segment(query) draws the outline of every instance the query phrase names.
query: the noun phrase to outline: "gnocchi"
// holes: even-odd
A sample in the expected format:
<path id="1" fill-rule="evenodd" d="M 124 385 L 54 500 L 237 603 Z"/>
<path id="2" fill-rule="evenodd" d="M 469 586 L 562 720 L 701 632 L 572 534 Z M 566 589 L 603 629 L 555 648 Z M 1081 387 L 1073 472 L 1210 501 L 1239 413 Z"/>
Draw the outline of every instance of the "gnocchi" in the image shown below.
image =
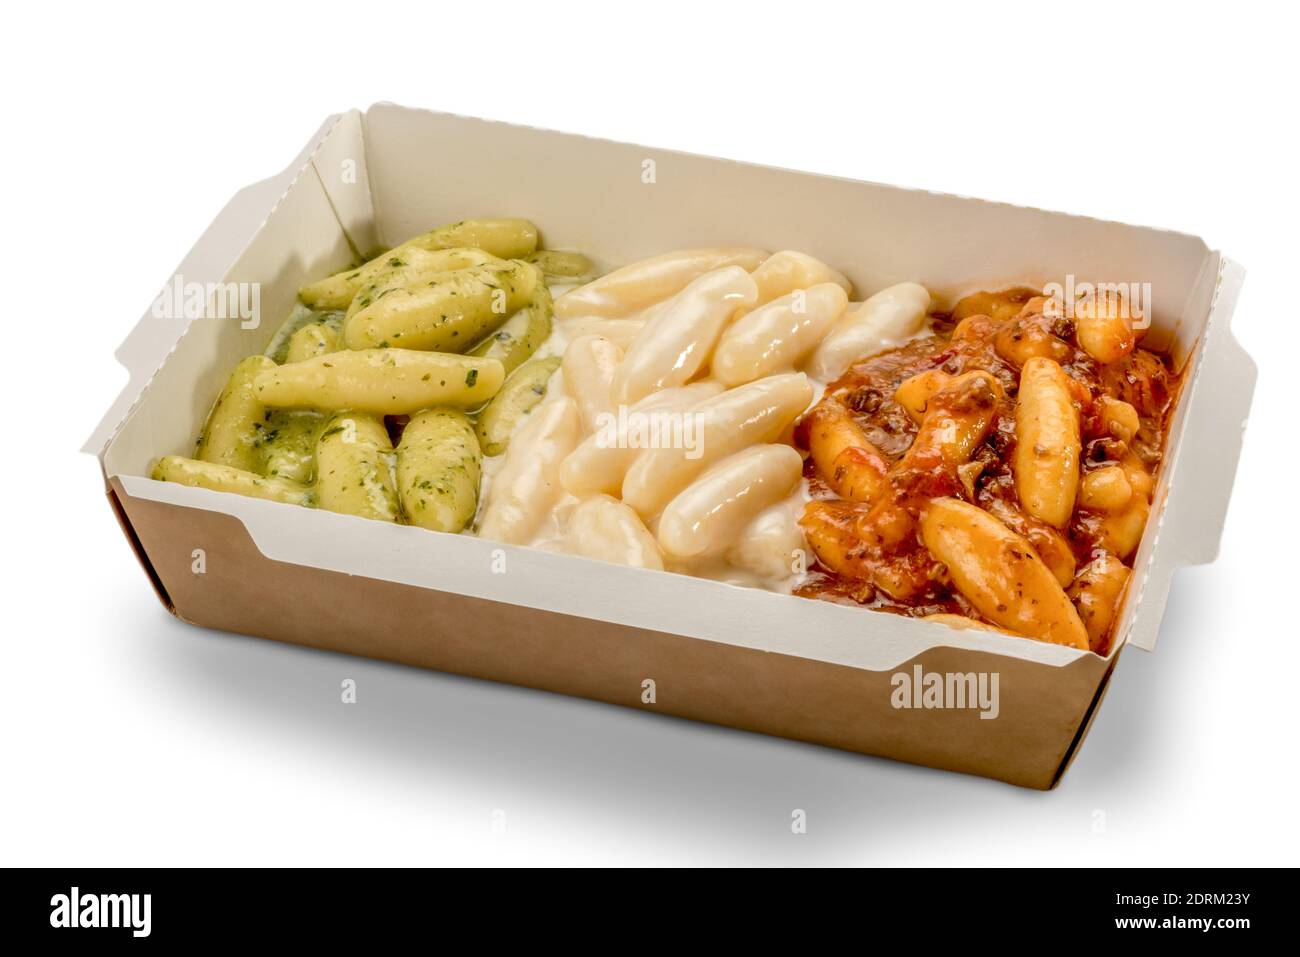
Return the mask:
<path id="1" fill-rule="evenodd" d="M 1017 440 L 1013 465 L 1018 496 L 1026 512 L 1057 528 L 1063 528 L 1073 512 L 1079 481 L 1079 459 L 1081 448 L 1079 416 L 1073 404 L 1070 381 L 1059 365 L 1051 359 L 1035 357 L 1028 360 L 1021 371 L 1016 419 Z"/>
<path id="2" fill-rule="evenodd" d="M 261 399 L 255 384 L 259 375 L 276 368 L 274 362 L 259 355 L 243 360 L 236 366 L 226 386 L 218 397 L 196 446 L 195 457 L 200 460 L 248 471 L 256 468 L 258 456 L 257 447 L 266 405 Z"/>
<path id="3" fill-rule="evenodd" d="M 263 405 L 280 408 L 311 408 L 329 411 L 356 410 L 382 415 L 409 414 L 431 406 L 448 405 L 464 408 L 476 408 L 496 394 L 505 376 L 500 361 L 402 349 L 368 349 L 327 354 L 293 364 L 262 369 L 253 379 L 251 397 Z"/>
<path id="4" fill-rule="evenodd" d="M 925 287 L 908 281 L 889 287 L 877 293 L 840 319 L 821 342 L 811 357 L 807 370 L 812 377 L 828 382 L 840 376 L 855 359 L 866 357 L 900 345 L 923 332 L 931 298 Z"/>
<path id="5" fill-rule="evenodd" d="M 631 408 L 628 415 L 587 437 L 562 463 L 561 480 L 567 491 L 578 496 L 595 492 L 621 497 L 626 473 L 644 446 L 652 447 L 656 435 L 662 433 L 664 418 L 680 414 L 721 393 L 724 389 L 719 382 L 702 381 L 687 386 L 663 390 L 653 394 Z"/>
<path id="6" fill-rule="evenodd" d="M 735 541 L 727 550 L 726 557 L 729 564 L 749 572 L 764 580 L 777 581 L 801 575 L 807 566 L 807 542 L 797 520 L 803 504 L 799 498 L 788 498 L 760 512 L 737 535 Z"/>
<path id="7" fill-rule="evenodd" d="M 758 288 L 758 304 L 762 305 L 800 290 L 809 290 L 821 284 L 832 284 L 838 286 L 845 294 L 845 303 L 853 290 L 851 283 L 844 275 L 821 261 L 807 254 L 792 249 L 774 253 L 751 272 Z"/>
<path id="8" fill-rule="evenodd" d="M 552 334 L 552 297 L 546 285 L 539 285 L 531 302 L 513 315 L 494 332 L 468 351 L 468 355 L 483 358 L 494 359 L 502 363 L 504 373 L 508 375 L 529 358 Z"/>
<path id="9" fill-rule="evenodd" d="M 323 414 L 308 411 L 274 410 L 265 416 L 265 429 L 260 440 L 261 461 L 257 471 L 268 477 L 282 478 L 302 484 L 309 484 L 314 477 L 315 465 L 316 441 L 327 420 Z"/>
<path id="10" fill-rule="evenodd" d="M 570 343 L 564 354 L 562 368 L 565 387 L 577 405 L 584 434 L 589 434 L 595 430 L 601 417 L 611 413 L 615 404 L 613 396 L 613 380 L 624 356 L 623 351 L 609 340 L 599 336 L 582 336 Z"/>
<path id="11" fill-rule="evenodd" d="M 644 517 L 653 517 L 698 475 L 716 461 L 749 446 L 775 440 L 811 402 L 813 391 L 805 376 L 795 373 L 765 379 L 726 392 L 702 402 L 687 413 L 693 417 L 694 439 L 640 452 L 629 468 L 623 483 L 623 498 Z"/>
<path id="12" fill-rule="evenodd" d="M 283 479 L 271 478 L 230 466 L 170 455 L 161 457 L 150 473 L 153 479 L 222 492 L 228 492 L 282 503 L 300 505 L 314 505 L 314 496 L 311 490 Z"/>
<path id="13" fill-rule="evenodd" d="M 576 403 L 567 397 L 541 406 L 513 438 L 511 454 L 491 483 L 478 531 L 481 537 L 512 544 L 525 543 L 545 520 L 562 491 L 559 478 L 560 463 L 575 448 L 581 436 L 580 414 Z"/>
<path id="14" fill-rule="evenodd" d="M 327 424 L 317 441 L 316 458 L 318 472 L 316 486 L 319 507 L 328 510 L 381 521 L 394 522 L 398 520 L 399 508 L 391 461 L 393 448 L 381 417 L 357 412 L 335 415 Z"/>
<path id="15" fill-rule="evenodd" d="M 332 327 L 324 323 L 312 323 L 302 327 L 289 338 L 285 362 L 294 363 L 337 351 L 339 347 L 339 334 Z"/>
<path id="16" fill-rule="evenodd" d="M 1100 652 L 1104 650 L 1106 640 L 1119 607 L 1123 593 L 1131 575 L 1131 570 L 1112 554 L 1104 553 L 1083 568 L 1068 588 L 1068 594 L 1073 601 L 1085 626 L 1091 649 Z"/>
<path id="17" fill-rule="evenodd" d="M 299 292 L 300 300 L 314 310 L 348 310 L 363 289 L 372 284 L 388 285 L 402 278 L 417 279 L 424 274 L 457 269 L 492 261 L 497 257 L 476 249 L 445 248 L 434 252 L 418 247 L 404 249 L 400 248 L 377 257 L 355 269 L 347 270 L 313 284 L 302 287 Z"/>
<path id="18" fill-rule="evenodd" d="M 629 348 L 646 324 L 645 319 L 611 319 L 588 318 L 568 320 L 563 325 L 565 333 L 571 340 L 587 335 L 594 335 L 609 340 L 624 351 Z"/>
<path id="19" fill-rule="evenodd" d="M 780 372 L 794 369 L 822 339 L 847 308 L 848 298 L 844 289 L 832 281 L 806 287 L 801 287 L 746 314 L 732 324 L 723 332 L 710 365 L 713 373 L 725 385 L 734 386 Z"/>
<path id="20" fill-rule="evenodd" d="M 663 570 L 663 559 L 656 541 L 634 510 L 615 498 L 600 493 L 585 499 L 574 508 L 569 518 L 565 536 L 571 553 L 628 566 Z"/>
<path id="21" fill-rule="evenodd" d="M 408 239 L 397 248 L 404 251 L 413 248 L 428 250 L 441 250 L 460 247 L 473 248 L 502 259 L 514 259 L 534 254 L 538 245 L 538 229 L 530 220 L 519 218 L 499 218 L 495 219 L 471 219 L 440 227 Z"/>
<path id="22" fill-rule="evenodd" d="M 838 402 L 822 402 L 803 420 L 803 440 L 817 469 L 832 490 L 842 498 L 871 503 L 881 498 L 884 493 L 889 464 L 883 455 L 872 443 L 844 406 Z"/>
<path id="23" fill-rule="evenodd" d="M 743 529 L 764 509 L 788 495 L 800 478 L 802 459 L 795 450 L 786 445 L 759 445 L 747 449 L 716 464 L 680 493 L 666 506 L 658 524 L 658 541 L 665 552 L 677 558 L 697 559 L 721 553 L 729 547 Z"/>
<path id="24" fill-rule="evenodd" d="M 729 267 L 736 267 L 747 273 L 757 268 L 767 257 L 766 251 L 741 247 L 721 247 L 682 250 L 666 253 L 616 270 L 558 298 L 556 302 L 556 316 L 561 319 L 589 317 L 626 318 L 678 294 L 693 281 L 707 273 Z"/>
<path id="25" fill-rule="evenodd" d="M 590 259 L 581 253 L 551 250 L 539 250 L 524 257 L 526 261 L 538 267 L 545 275 L 561 278 L 568 281 L 590 280 L 594 267 Z"/>
<path id="26" fill-rule="evenodd" d="M 1127 300 L 1116 292 L 1100 289 L 1096 294 L 1073 304 L 1079 342 L 1084 351 L 1102 364 L 1112 364 L 1132 352 L 1136 345 L 1137 337 L 1134 330 L 1134 321 L 1143 319 L 1141 315 L 1131 308 Z"/>
<path id="27" fill-rule="evenodd" d="M 1053 300 L 1024 287 L 965 296 L 949 313 L 934 313 L 930 335 L 855 361 L 801 421 L 795 437 L 812 462 L 811 498 L 800 521 L 817 563 L 796 594 L 857 602 L 903 614 L 982 627 L 1104 654 L 1113 644 L 1131 561 L 1150 517 L 1161 440 L 1179 383 L 1157 355 L 1136 348 L 1105 364 L 1080 327 L 1057 316 Z"/>
<path id="28" fill-rule="evenodd" d="M 402 288 L 415 286 L 442 273 L 452 272 L 489 264 L 504 264 L 502 260 L 476 249 L 454 248 L 431 252 L 416 247 L 396 251 L 381 260 L 379 268 L 364 276 L 366 282 L 354 291 L 349 283 L 350 302 L 343 303 L 345 320 L 352 317 L 357 312 L 372 305 L 376 300 L 386 294 Z"/>
<path id="29" fill-rule="evenodd" d="M 389 347 L 447 352 L 464 352 L 504 323 L 511 314 L 531 303 L 543 279 L 538 268 L 516 260 L 498 265 L 488 265 L 435 274 L 426 282 L 383 289 L 373 301 L 345 319 L 344 338 L 350 350 Z"/>
<path id="30" fill-rule="evenodd" d="M 560 364 L 559 356 L 529 361 L 507 377 L 501 390 L 478 415 L 475 428 L 483 453 L 494 457 L 504 452 L 516 427 L 546 395 L 549 380 Z"/>
<path id="31" fill-rule="evenodd" d="M 1050 571 L 1028 543 L 982 509 L 953 498 L 935 498 L 923 512 L 920 525 L 923 542 L 934 557 L 943 563 L 959 589 L 986 619 L 1020 634 L 1032 635 L 1046 641 L 1084 649 L 1089 647 L 1086 631 L 1073 604 Z"/>
<path id="32" fill-rule="evenodd" d="M 539 248 L 537 227 L 521 219 L 480 219 L 437 227 L 356 266 L 300 287 L 299 302 L 265 351 L 236 364 L 202 427 L 193 459 L 165 454 L 151 469 L 154 479 L 438 531 L 543 548 L 626 566 L 707 576 L 1104 654 L 1112 646 L 1135 555 L 1154 506 L 1162 435 L 1180 383 L 1161 358 L 1138 347 L 1142 324 L 1114 297 L 1071 305 L 1026 287 L 973 293 L 946 309 L 915 281 L 886 285 L 855 306 L 850 276 L 805 252 L 736 246 L 673 250 L 600 276 L 584 253 Z"/>
<path id="33" fill-rule="evenodd" d="M 701 370 L 710 357 L 722 331 L 737 309 L 753 305 L 757 298 L 757 288 L 752 277 L 739 266 L 729 266 L 702 275 L 657 309 L 628 349 L 613 378 L 613 394 L 620 402 L 632 403 L 659 389 L 686 384 Z"/>
<path id="34" fill-rule="evenodd" d="M 435 531 L 459 532 L 472 520 L 477 509 L 481 472 L 481 451 L 474 427 L 465 414 L 456 410 L 434 408 L 415 414 L 406 425 L 396 451 L 396 477 L 402 508 L 408 523 Z"/>
<path id="35" fill-rule="evenodd" d="M 960 375 L 943 386 L 927 401 L 926 411 L 911 445 L 900 461 L 898 469 L 925 469 L 939 466 L 954 475 L 957 468 L 968 462 L 992 429 L 999 401 L 1004 397 L 1004 390 L 996 377 L 982 369 Z"/>

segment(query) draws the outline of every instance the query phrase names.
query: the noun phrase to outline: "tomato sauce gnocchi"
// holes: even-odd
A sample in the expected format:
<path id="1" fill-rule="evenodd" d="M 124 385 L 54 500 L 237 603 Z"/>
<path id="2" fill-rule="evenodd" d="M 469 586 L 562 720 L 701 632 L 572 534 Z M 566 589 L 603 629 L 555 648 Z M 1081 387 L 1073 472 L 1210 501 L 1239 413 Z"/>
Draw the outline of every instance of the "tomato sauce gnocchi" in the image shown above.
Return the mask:
<path id="1" fill-rule="evenodd" d="M 983 627 L 1106 653 L 1136 550 L 1147 522 L 1168 419 L 1180 382 L 1165 358 L 1137 346 L 1142 324 L 1116 296 L 1077 303 L 1072 310 L 1025 287 L 966 296 L 950 313 L 932 313 L 934 335 L 853 363 L 797 425 L 795 440 L 808 454 L 804 467 L 812 497 L 800 522 L 816 560 L 797 594 L 972 627 Z"/>

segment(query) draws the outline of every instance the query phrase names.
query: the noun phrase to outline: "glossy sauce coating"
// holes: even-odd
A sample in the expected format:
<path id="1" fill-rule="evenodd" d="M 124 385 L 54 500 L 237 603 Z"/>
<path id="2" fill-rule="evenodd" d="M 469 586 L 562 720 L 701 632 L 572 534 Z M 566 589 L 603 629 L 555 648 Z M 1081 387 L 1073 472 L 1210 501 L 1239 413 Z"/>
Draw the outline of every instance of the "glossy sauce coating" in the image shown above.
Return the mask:
<path id="1" fill-rule="evenodd" d="M 815 559 L 799 594 L 913 616 L 959 615 L 1030 637 L 1076 644 L 1086 624 L 1088 648 L 1105 655 L 1112 638 L 1114 612 L 1122 598 L 1124 577 L 1111 573 L 1100 587 L 1097 567 L 1129 566 L 1147 519 L 1166 426 L 1180 383 L 1163 357 L 1122 342 L 1129 352 L 1104 365 L 1084 350 L 1076 324 L 1029 288 L 966 296 L 950 314 L 932 313 L 934 335 L 858 362 L 832 384 L 795 430 L 796 443 L 811 452 L 804 466 L 812 497 L 801 520 Z M 921 530 L 934 503 L 955 502 L 980 508 L 1015 541 L 1027 542 L 1036 558 L 1030 571 L 1037 591 L 1028 595 L 1022 575 L 986 556 L 970 555 L 1008 594 L 1007 604 L 1025 603 L 1017 618 L 975 590 L 970 573 L 958 574 L 927 547 Z M 1022 422 L 1066 422 L 1062 444 L 1070 447 L 1077 420 L 1078 461 L 1052 475 L 1053 523 L 1034 516 L 1035 486 L 1041 499 L 1044 477 L 1023 465 L 1035 456 L 1017 454 L 1017 412 Z M 1033 377 L 1053 383 L 1051 415 L 1021 405 L 1022 371 L 1027 364 Z M 865 479 L 848 481 L 856 467 Z M 1018 490 L 1016 460 L 1022 463 Z"/>

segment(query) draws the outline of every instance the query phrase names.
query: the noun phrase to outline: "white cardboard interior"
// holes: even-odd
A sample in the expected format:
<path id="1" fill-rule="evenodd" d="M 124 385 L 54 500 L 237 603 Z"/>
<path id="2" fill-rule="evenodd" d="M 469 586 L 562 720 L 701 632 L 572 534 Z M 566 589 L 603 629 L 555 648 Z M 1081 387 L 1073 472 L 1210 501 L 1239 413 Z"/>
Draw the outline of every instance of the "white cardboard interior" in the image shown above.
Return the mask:
<path id="1" fill-rule="evenodd" d="M 237 515 L 264 554 L 278 560 L 875 670 L 889 669 L 931 646 L 976 648 L 1027 660 L 1066 665 L 1085 652 L 978 631 L 967 631 L 698 579 L 641 570 L 184 487 L 144 478 L 158 455 L 189 451 L 213 398 L 238 358 L 263 350 L 304 281 L 346 266 L 355 256 L 444 222 L 475 216 L 526 216 L 538 223 L 549 246 L 584 250 L 605 268 L 677 247 L 728 243 L 808 250 L 847 273 L 862 297 L 894 282 L 916 279 L 946 298 L 1015 281 L 1037 286 L 1066 278 L 1151 282 L 1154 323 L 1147 343 L 1191 360 L 1153 510 L 1115 642 L 1153 646 L 1173 572 L 1178 566 L 1214 558 L 1254 380 L 1254 367 L 1227 330 L 1242 271 L 1192 236 L 995 203 L 800 173 L 382 104 L 331 118 L 286 172 L 238 193 L 176 271 L 186 281 L 260 282 L 263 322 L 244 329 L 237 320 L 160 320 L 147 313 L 118 354 L 132 379 L 87 445 L 132 496 Z M 495 549 L 503 549 L 510 575 L 489 572 Z"/>

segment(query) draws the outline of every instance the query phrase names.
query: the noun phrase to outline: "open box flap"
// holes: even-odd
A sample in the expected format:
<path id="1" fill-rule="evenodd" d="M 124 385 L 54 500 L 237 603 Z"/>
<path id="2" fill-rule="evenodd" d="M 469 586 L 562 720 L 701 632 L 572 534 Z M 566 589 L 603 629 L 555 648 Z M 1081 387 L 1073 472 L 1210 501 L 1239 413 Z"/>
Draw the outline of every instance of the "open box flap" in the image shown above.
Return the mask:
<path id="1" fill-rule="evenodd" d="M 167 282 L 181 276 L 187 282 L 207 283 L 222 282 L 240 255 L 264 227 L 303 173 L 307 171 L 315 154 L 340 122 L 360 128 L 359 114 L 355 112 L 328 117 L 296 159 L 279 174 L 241 189 L 234 195 L 186 255 Z M 138 400 L 142 398 L 152 378 L 189 326 L 183 319 L 155 316 L 152 304 L 114 354 L 129 374 L 128 382 L 82 447 L 82 451 L 102 457 L 107 445 Z M 352 213 L 346 201 L 339 206 Z M 363 157 L 361 171 L 365 172 Z"/>
<path id="2" fill-rule="evenodd" d="M 1209 563 L 1216 559 L 1257 376 L 1257 366 L 1231 333 L 1230 320 L 1246 273 L 1240 265 L 1215 253 L 1209 265 L 1209 317 L 1181 395 L 1177 426 L 1168 438 L 1172 452 L 1161 475 L 1163 509 L 1158 499 L 1135 566 L 1145 569 L 1129 591 L 1132 624 L 1127 633 L 1127 642 L 1148 651 L 1154 649 L 1173 574 L 1181 566 Z"/>
<path id="3" fill-rule="evenodd" d="M 311 163 L 329 200 L 334 214 L 347 239 L 356 261 L 364 261 L 377 253 L 379 246 L 364 135 L 363 116 L 358 110 L 353 110 L 337 116 L 337 123 L 323 139 L 311 157 Z"/>

